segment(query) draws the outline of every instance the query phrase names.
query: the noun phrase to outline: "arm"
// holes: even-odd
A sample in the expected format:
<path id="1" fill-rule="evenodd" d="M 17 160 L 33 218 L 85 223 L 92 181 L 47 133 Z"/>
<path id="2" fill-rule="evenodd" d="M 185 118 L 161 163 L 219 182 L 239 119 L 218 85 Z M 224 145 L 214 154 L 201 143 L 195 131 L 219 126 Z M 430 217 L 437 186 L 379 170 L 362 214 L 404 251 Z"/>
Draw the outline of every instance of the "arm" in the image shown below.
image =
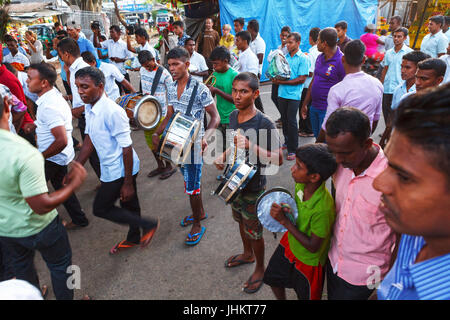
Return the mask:
<path id="1" fill-rule="evenodd" d="M 388 66 L 385 66 L 383 69 L 380 80 L 380 82 L 384 84 L 385 77 L 388 70 Z"/>
<path id="2" fill-rule="evenodd" d="M 27 39 L 25 39 L 25 40 L 29 47 L 33 52 L 37 52 L 37 50 L 35 46 L 32 42 Z"/>
<path id="3" fill-rule="evenodd" d="M 377 127 L 379 121 L 378 120 L 374 120 L 372 124 L 372 134 L 374 133 Z"/>
<path id="4" fill-rule="evenodd" d="M 126 35 L 127 43 L 127 49 L 131 52 L 136 53 L 136 50 L 132 47 L 131 42 L 131 37 L 128 33 L 128 29 L 126 29 L 126 31 L 127 37 Z"/>
<path id="5" fill-rule="evenodd" d="M 274 79 L 271 81 L 275 84 L 290 85 L 296 85 L 304 83 L 306 81 L 307 75 L 302 75 L 294 79 L 288 80 L 280 80 Z"/>
<path id="6" fill-rule="evenodd" d="M 271 163 L 276 165 L 281 166 L 283 162 L 283 156 L 281 148 L 271 151 L 262 148 L 258 145 L 251 142 L 244 136 L 240 134 L 235 136 L 235 143 L 239 149 L 246 149 L 252 152 L 257 155 L 261 162 Z"/>
<path id="7" fill-rule="evenodd" d="M 82 147 L 75 161 L 81 164 L 82 165 L 84 165 L 86 161 L 87 161 L 91 154 L 95 149 L 93 144 L 90 138 L 89 134 L 86 134 L 83 143 Z"/>
<path id="8" fill-rule="evenodd" d="M 51 129 L 51 132 L 55 139 L 53 143 L 43 152 L 42 153 L 45 159 L 49 158 L 62 152 L 67 145 L 68 141 L 65 127 L 63 126 L 58 126 Z"/>
<path id="9" fill-rule="evenodd" d="M 303 119 L 305 119 L 307 118 L 308 110 L 308 106 L 311 101 L 311 88 L 314 81 L 314 75 L 309 86 L 302 106 L 301 107 L 301 114 Z"/>
<path id="10" fill-rule="evenodd" d="M 217 94 L 229 102 L 233 103 L 233 99 L 231 94 L 228 94 L 217 88 L 212 86 L 208 86 L 209 89 L 212 94 Z"/>
<path id="11" fill-rule="evenodd" d="M 152 139 L 154 150 L 152 150 L 156 152 L 160 142 L 160 137 L 161 135 L 164 131 L 169 121 L 172 117 L 174 113 L 174 110 L 172 105 L 168 105 L 167 110 L 167 112 L 166 116 L 163 121 L 158 127 L 152 136 Z"/>
<path id="12" fill-rule="evenodd" d="M 194 72 L 190 72 L 190 74 L 195 76 L 199 76 L 203 77 L 203 78 L 208 76 L 208 70 L 199 72 L 198 71 Z"/>
<path id="13" fill-rule="evenodd" d="M 262 53 L 258 53 L 257 56 L 259 64 L 262 64 L 263 62 L 264 54 Z"/>
<path id="14" fill-rule="evenodd" d="M 121 83 L 127 90 L 131 91 L 131 93 L 136 93 L 136 91 L 129 81 L 128 82 L 125 78 Z"/>

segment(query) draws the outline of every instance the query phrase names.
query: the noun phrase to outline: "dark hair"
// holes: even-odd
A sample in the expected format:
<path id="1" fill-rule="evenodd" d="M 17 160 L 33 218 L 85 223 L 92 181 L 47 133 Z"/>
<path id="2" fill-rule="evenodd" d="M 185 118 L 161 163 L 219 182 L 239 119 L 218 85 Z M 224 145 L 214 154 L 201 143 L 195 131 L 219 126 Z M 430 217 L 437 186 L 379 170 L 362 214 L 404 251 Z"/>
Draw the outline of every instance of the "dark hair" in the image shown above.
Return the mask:
<path id="1" fill-rule="evenodd" d="M 18 42 L 14 37 L 8 34 L 4 36 L 6 44 L 8 42 L 15 42 L 17 44 Z"/>
<path id="2" fill-rule="evenodd" d="M 438 58 L 428 58 L 418 63 L 418 68 L 422 70 L 434 70 L 436 77 L 443 77 L 445 76 L 446 68 L 447 68 L 446 63 L 442 60 Z"/>
<path id="3" fill-rule="evenodd" d="M 293 37 L 296 42 L 301 42 L 301 37 L 300 33 L 296 32 L 293 32 L 289 34 L 288 38 L 291 37 Z"/>
<path id="4" fill-rule="evenodd" d="M 149 38 L 149 36 L 147 32 L 144 28 L 137 28 L 135 31 L 135 35 L 138 36 L 144 37 L 147 41 Z"/>
<path id="5" fill-rule="evenodd" d="M 450 25 L 450 16 L 445 16 L 444 19 L 446 25 Z"/>
<path id="6" fill-rule="evenodd" d="M 185 46 L 187 42 L 190 41 L 194 42 L 195 45 L 196 41 L 195 39 L 191 37 L 187 37 L 185 40 Z"/>
<path id="7" fill-rule="evenodd" d="M 404 27 L 401 27 L 397 28 L 397 29 L 393 31 L 393 34 L 400 32 L 402 32 L 404 34 L 405 38 L 408 36 L 408 29 L 407 29 Z"/>
<path id="8" fill-rule="evenodd" d="M 60 26 L 61 26 L 60 22 L 55 22 L 54 24 L 54 28 L 56 28 Z"/>
<path id="9" fill-rule="evenodd" d="M 244 18 L 240 17 L 238 18 L 237 18 L 232 22 L 237 22 L 241 25 L 243 26 L 245 25 L 245 21 Z"/>
<path id="10" fill-rule="evenodd" d="M 347 30 L 348 29 L 348 25 L 346 21 L 340 21 L 336 23 L 334 27 L 335 28 L 340 28 L 344 30 Z"/>
<path id="11" fill-rule="evenodd" d="M 259 31 L 259 24 L 257 20 L 255 19 L 253 19 L 249 21 L 247 25 L 247 31 L 248 29 L 249 28 L 256 32 L 257 34 Z"/>
<path id="12" fill-rule="evenodd" d="M 63 39 L 58 43 L 57 47 L 60 51 L 64 53 L 68 53 L 74 57 L 79 57 L 80 55 L 80 49 L 77 42 L 73 39 L 68 37 Z"/>
<path id="13" fill-rule="evenodd" d="M 359 142 L 363 143 L 370 137 L 371 133 L 371 128 L 370 121 L 367 115 L 358 109 L 351 107 L 342 107 L 339 108 L 331 114 L 326 123 L 326 135 L 332 137 L 336 137 L 340 134 L 350 132 Z"/>
<path id="14" fill-rule="evenodd" d="M 284 26 L 283 28 L 282 26 L 281 33 L 283 32 L 287 32 L 291 33 L 291 28 L 288 26 Z"/>
<path id="15" fill-rule="evenodd" d="M 440 24 L 441 28 L 444 24 L 444 17 L 441 15 L 436 15 L 438 16 L 433 16 L 428 19 L 431 21 L 432 21 L 437 24 Z"/>
<path id="16" fill-rule="evenodd" d="M 234 78 L 233 82 L 238 81 L 240 81 L 247 82 L 252 91 L 255 91 L 259 89 L 259 81 L 257 77 L 257 76 L 250 72 L 241 72 Z"/>
<path id="17" fill-rule="evenodd" d="M 335 28 L 329 27 L 328 28 L 322 29 L 319 34 L 319 37 L 322 42 L 326 42 L 327 46 L 334 48 L 337 44 L 338 37 L 337 36 L 337 32 Z"/>
<path id="18" fill-rule="evenodd" d="M 184 28 L 184 23 L 182 21 L 176 20 L 178 21 L 174 21 L 172 25 L 174 26 L 178 26 L 182 28 L 183 30 Z"/>
<path id="19" fill-rule="evenodd" d="M 392 17 L 391 16 L 391 20 L 394 20 L 398 22 L 398 24 L 400 24 L 401 26 L 402 21 L 402 17 L 397 15 Z"/>
<path id="20" fill-rule="evenodd" d="M 113 30 L 118 33 L 121 33 L 121 30 L 119 26 L 117 25 L 113 25 L 108 29 Z"/>
<path id="21" fill-rule="evenodd" d="M 319 36 L 320 30 L 320 29 L 321 28 L 315 27 L 310 30 L 309 35 L 315 43 L 316 42 L 317 42 Z"/>
<path id="22" fill-rule="evenodd" d="M 78 70 L 75 74 L 75 78 L 80 78 L 89 77 L 94 83 L 97 87 L 101 82 L 104 86 L 105 84 L 105 77 L 102 71 L 95 67 L 89 66 Z"/>
<path id="23" fill-rule="evenodd" d="M 14 66 L 7 62 L 4 62 L 3 64 L 6 68 L 8 70 L 12 73 L 17 77 L 18 71 Z"/>
<path id="24" fill-rule="evenodd" d="M 214 48 L 210 55 L 209 59 L 212 61 L 225 61 L 229 62 L 231 59 L 230 51 L 224 46 L 221 46 Z"/>
<path id="25" fill-rule="evenodd" d="M 387 34 L 388 31 L 386 29 L 382 29 L 380 32 L 381 35 L 383 35 Z"/>
<path id="26" fill-rule="evenodd" d="M 417 65 L 420 62 L 429 58 L 431 58 L 431 56 L 423 52 L 419 51 L 413 51 L 403 55 L 402 59 L 407 60 L 413 62 Z"/>
<path id="27" fill-rule="evenodd" d="M 39 78 L 42 80 L 47 80 L 51 86 L 54 86 L 56 82 L 57 78 L 57 73 L 55 67 L 48 63 L 42 62 L 40 63 L 32 64 L 27 68 L 29 69 L 33 69 L 39 72 Z"/>
<path id="28" fill-rule="evenodd" d="M 56 35 L 57 37 L 60 36 L 68 37 L 68 34 L 66 30 L 60 30 L 56 32 Z"/>
<path id="29" fill-rule="evenodd" d="M 344 49 L 344 53 L 345 61 L 351 66 L 359 66 L 363 63 L 365 54 L 366 48 L 365 44 L 360 40 L 358 38 L 347 43 Z"/>
<path id="30" fill-rule="evenodd" d="M 411 143 L 420 146 L 430 158 L 430 164 L 436 167 L 446 175 L 448 184 L 450 186 L 450 83 L 434 88 L 430 88 L 410 96 L 402 100 L 396 112 L 393 125 L 396 131 L 406 136 Z"/>
<path id="31" fill-rule="evenodd" d="M 179 46 L 170 50 L 167 55 L 167 59 L 174 59 L 181 60 L 184 62 L 189 61 L 190 59 L 189 52 L 183 47 Z"/>
<path id="32" fill-rule="evenodd" d="M 308 170 L 308 174 L 312 174 L 316 173 L 320 175 L 322 181 L 326 181 L 332 174 L 334 174 L 337 168 L 337 165 L 335 157 L 329 150 L 327 145 L 323 143 L 316 143 L 314 144 L 310 144 L 304 145 L 300 147 L 296 150 L 296 156 L 300 161 L 304 163 Z"/>
<path id="33" fill-rule="evenodd" d="M 101 34 L 99 38 L 101 39 L 99 40 L 107 40 L 106 36 L 102 34 Z"/>
<path id="34" fill-rule="evenodd" d="M 138 60 L 141 65 L 142 65 L 147 62 L 150 61 L 155 58 L 150 51 L 146 50 L 145 50 L 138 52 Z"/>
<path id="35" fill-rule="evenodd" d="M 251 41 L 251 34 L 247 31 L 243 31 L 245 30 L 238 32 L 236 35 L 236 37 L 238 37 L 242 39 L 243 40 L 245 40 L 249 45 Z"/>
<path id="36" fill-rule="evenodd" d="M 88 51 L 86 51 L 82 53 L 81 56 L 85 62 L 89 64 L 97 61 L 95 56 L 94 56 L 92 52 Z"/>

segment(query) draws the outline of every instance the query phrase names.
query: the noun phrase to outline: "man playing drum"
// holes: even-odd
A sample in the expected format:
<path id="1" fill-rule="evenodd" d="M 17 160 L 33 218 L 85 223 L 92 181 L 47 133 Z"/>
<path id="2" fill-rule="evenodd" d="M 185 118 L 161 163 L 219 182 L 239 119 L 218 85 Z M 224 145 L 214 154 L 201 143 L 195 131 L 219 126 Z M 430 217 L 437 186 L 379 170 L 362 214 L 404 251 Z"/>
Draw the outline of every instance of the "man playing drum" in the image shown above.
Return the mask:
<path id="1" fill-rule="evenodd" d="M 255 293 L 260 289 L 263 283 L 264 269 L 264 249 L 263 228 L 258 218 L 255 205 L 258 198 L 265 190 L 266 180 L 263 170 L 265 164 L 281 165 L 283 161 L 280 139 L 274 122 L 255 107 L 255 101 L 259 94 L 259 80 L 253 73 L 243 72 L 236 76 L 232 85 L 232 95 L 234 103 L 237 109 L 230 114 L 229 129 L 244 131 L 244 135 L 238 134 L 234 137 L 234 143 L 238 149 L 246 149 L 246 157 L 257 166 L 257 171 L 252 179 L 232 203 L 233 218 L 239 223 L 239 228 L 244 250 L 242 254 L 235 255 L 226 260 L 225 267 L 230 268 L 256 261 L 255 270 L 244 285 L 243 290 L 247 293 Z M 223 163 L 233 147 L 232 146 L 214 161 L 218 170 L 224 170 Z"/>
<path id="2" fill-rule="evenodd" d="M 186 226 L 192 224 L 192 228 L 185 242 L 188 245 L 195 245 L 201 240 L 206 228 L 201 226 L 200 220 L 205 219 L 206 215 L 203 206 L 201 195 L 201 176 L 203 163 L 202 154 L 207 146 L 207 139 L 215 134 L 215 130 L 218 126 L 220 119 L 216 106 L 209 90 L 203 83 L 199 82 L 189 75 L 188 70 L 190 64 L 188 51 L 181 47 L 177 47 L 168 52 L 168 59 L 169 69 L 172 75 L 174 82 L 169 86 L 168 93 L 168 101 L 167 114 L 164 120 L 153 135 L 152 139 L 154 148 L 158 148 L 160 141 L 160 136 L 163 132 L 172 116 L 176 111 L 186 114 L 191 109 L 193 118 L 200 120 L 201 124 L 200 132 L 195 141 L 191 152 L 185 164 L 181 165 L 181 171 L 184 177 L 185 187 L 185 192 L 189 195 L 192 212 L 192 216 L 187 216 L 182 220 L 181 225 Z M 206 131 L 203 126 L 203 122 L 205 111 L 209 114 L 210 120 Z"/>

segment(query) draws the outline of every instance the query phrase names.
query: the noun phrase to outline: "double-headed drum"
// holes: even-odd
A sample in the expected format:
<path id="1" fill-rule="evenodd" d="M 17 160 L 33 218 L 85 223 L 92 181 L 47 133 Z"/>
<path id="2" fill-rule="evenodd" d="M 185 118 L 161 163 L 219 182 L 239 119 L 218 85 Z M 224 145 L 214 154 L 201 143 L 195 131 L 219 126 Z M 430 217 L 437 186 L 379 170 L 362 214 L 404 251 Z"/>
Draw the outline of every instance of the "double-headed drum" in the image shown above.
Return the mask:
<path id="1" fill-rule="evenodd" d="M 175 112 L 169 121 L 162 135 L 158 154 L 161 159 L 169 160 L 170 161 L 177 165 L 183 164 L 186 160 L 191 151 L 192 146 L 195 142 L 199 133 L 201 126 L 200 120 L 194 118 L 181 113 L 182 112 Z"/>
<path id="2" fill-rule="evenodd" d="M 215 193 L 228 204 L 234 201 L 239 194 L 246 186 L 253 177 L 257 171 L 256 167 L 252 165 L 245 162 L 236 162 L 225 174 L 225 178 L 216 190 Z"/>
<path id="3" fill-rule="evenodd" d="M 152 95 L 133 93 L 134 94 L 129 94 L 119 97 L 115 102 L 124 108 L 127 114 L 128 118 L 132 119 L 137 126 L 141 129 L 145 130 L 149 130 L 153 129 L 158 126 L 162 116 L 162 109 L 161 105 L 157 99 Z"/>

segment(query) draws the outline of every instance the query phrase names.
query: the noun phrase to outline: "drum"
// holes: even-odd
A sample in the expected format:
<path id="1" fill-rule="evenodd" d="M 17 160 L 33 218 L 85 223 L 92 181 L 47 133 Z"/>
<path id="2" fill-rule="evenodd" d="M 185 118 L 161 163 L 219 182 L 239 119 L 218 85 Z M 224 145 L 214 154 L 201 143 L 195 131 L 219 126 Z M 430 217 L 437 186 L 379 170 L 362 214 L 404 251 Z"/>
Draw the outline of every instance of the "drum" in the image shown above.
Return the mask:
<path id="1" fill-rule="evenodd" d="M 201 126 L 200 120 L 194 118 L 183 114 L 180 112 L 175 112 L 169 121 L 162 135 L 158 154 L 161 159 L 169 160 L 170 161 L 177 165 L 183 164 L 190 153 L 192 146 L 196 139 L 200 130 Z"/>
<path id="2" fill-rule="evenodd" d="M 219 186 L 214 193 L 222 199 L 228 204 L 234 201 L 239 194 L 246 186 L 253 177 L 257 171 L 256 167 L 252 165 L 245 162 L 236 162 L 225 174 L 225 178 Z"/>
<path id="3" fill-rule="evenodd" d="M 287 189 L 280 187 L 275 187 L 263 193 L 257 200 L 256 205 L 256 209 L 258 218 L 263 226 L 268 230 L 272 232 L 284 232 L 288 230 L 274 219 L 272 217 L 270 214 L 270 210 L 273 203 L 275 202 L 279 205 L 283 203 L 282 207 L 283 206 L 287 206 L 291 209 L 290 212 L 283 211 L 285 214 L 295 226 L 298 214 L 297 206 L 295 200 Z"/>
<path id="4" fill-rule="evenodd" d="M 158 100 L 154 96 L 150 95 L 146 95 L 137 93 L 122 95 L 121 97 L 117 98 L 116 103 L 124 108 L 127 114 L 128 118 L 132 119 L 138 127 L 144 130 L 149 130 L 153 129 L 157 126 L 161 119 L 162 115 L 162 108 Z"/>

